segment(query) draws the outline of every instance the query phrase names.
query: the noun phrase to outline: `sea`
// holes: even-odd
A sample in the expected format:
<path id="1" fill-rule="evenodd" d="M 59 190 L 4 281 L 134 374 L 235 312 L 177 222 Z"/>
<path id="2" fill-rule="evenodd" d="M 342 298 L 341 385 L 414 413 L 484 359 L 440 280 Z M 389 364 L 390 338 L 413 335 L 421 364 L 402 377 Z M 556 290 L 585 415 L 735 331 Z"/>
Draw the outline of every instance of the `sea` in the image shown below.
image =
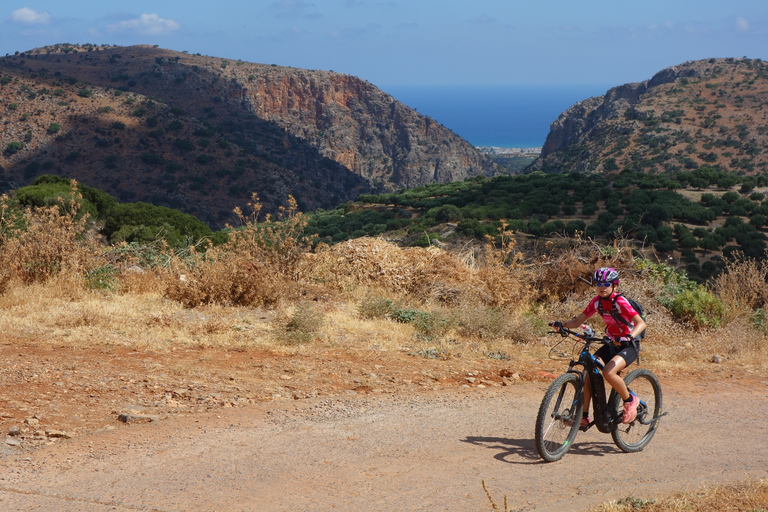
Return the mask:
<path id="1" fill-rule="evenodd" d="M 440 86 L 389 86 L 381 88 L 399 101 L 434 119 L 475 146 L 482 147 L 515 148 L 534 148 L 543 146 L 551 124 L 560 114 L 579 101 L 606 93 L 614 85 L 598 84 L 557 85 Z"/>

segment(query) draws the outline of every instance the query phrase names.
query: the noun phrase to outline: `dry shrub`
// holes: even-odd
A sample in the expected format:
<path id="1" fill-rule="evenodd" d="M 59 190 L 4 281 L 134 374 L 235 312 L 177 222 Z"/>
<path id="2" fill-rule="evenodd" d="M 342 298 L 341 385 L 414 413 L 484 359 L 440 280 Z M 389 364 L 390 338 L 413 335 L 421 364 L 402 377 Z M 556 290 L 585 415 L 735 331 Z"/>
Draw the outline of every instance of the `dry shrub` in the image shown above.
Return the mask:
<path id="1" fill-rule="evenodd" d="M 403 248 L 381 239 L 364 237 L 337 244 L 318 256 L 332 260 L 337 273 L 350 276 L 357 284 L 375 287 L 398 293 L 411 293 L 429 296 L 432 289 L 443 295 L 452 295 L 448 290 L 467 282 L 476 281 L 470 270 L 462 265 L 454 256 L 436 248 Z"/>
<path id="2" fill-rule="evenodd" d="M 159 291 L 161 281 L 157 273 L 152 270 L 147 270 L 134 266 L 130 266 L 125 269 L 117 276 L 118 288 L 122 293 L 142 294 L 153 293 Z"/>
<path id="3" fill-rule="evenodd" d="M 306 252 L 298 263 L 298 273 L 302 282 L 310 287 L 321 287 L 327 293 L 338 291 L 348 292 L 353 290 L 360 284 L 355 277 L 345 272 L 345 267 L 341 267 L 338 257 L 330 253 L 330 246 L 321 241 L 315 248 L 314 253 Z"/>
<path id="4" fill-rule="evenodd" d="M 211 249 L 204 255 L 196 253 L 186 258 L 174 258 L 162 274 L 165 296 L 182 304 L 186 307 L 214 304 L 225 306 L 235 305 L 272 307 L 278 304 L 283 297 L 288 296 L 295 285 L 286 276 L 276 272 L 272 268 L 241 254 L 224 252 L 224 249 Z"/>
<path id="5" fill-rule="evenodd" d="M 720 512 L 726 510 L 760 512 L 765 511 L 768 503 L 768 479 L 755 479 L 744 482 L 702 488 L 695 491 L 682 492 L 658 499 L 644 499 L 629 497 L 606 503 L 590 509 L 591 512 L 629 512 L 640 510 L 647 512 L 689 511 L 702 512 Z"/>
<path id="6" fill-rule="evenodd" d="M 572 240 L 565 246 L 553 247 L 549 253 L 541 255 L 539 262 L 533 265 L 532 272 L 535 280 L 538 293 L 536 300 L 553 301 L 559 301 L 571 295 L 580 293 L 589 288 L 592 274 L 597 268 L 606 267 L 613 267 L 620 271 L 623 281 L 634 273 L 634 259 L 630 242 L 624 239 L 615 239 L 611 246 L 601 246 L 590 240 L 585 240 L 578 238 Z"/>
<path id="7" fill-rule="evenodd" d="M 313 341 L 320 334 L 325 322 L 325 316 L 323 312 L 314 307 L 312 303 L 308 301 L 301 301 L 297 305 L 293 313 L 285 326 L 285 340 L 290 344 L 304 344 Z"/>
<path id="8" fill-rule="evenodd" d="M 715 290 L 724 302 L 730 305 L 735 315 L 744 314 L 751 314 L 753 309 L 764 308 L 768 300 L 768 284 L 765 279 L 768 274 L 768 261 L 756 261 L 748 258 L 748 260 L 730 261 L 726 263 L 725 271 L 716 278 L 714 286 Z"/>
<path id="9" fill-rule="evenodd" d="M 68 275 L 73 281 L 82 279 L 85 274 L 105 264 L 98 243 L 87 230 L 88 215 L 78 218 L 78 195 L 73 181 L 73 192 L 68 204 L 41 208 L 31 208 L 21 211 L 14 208 L 6 195 L 0 198 L 0 269 L 0 291 L 5 290 L 11 281 L 16 280 L 26 285 L 45 282 L 55 276 Z"/>
<path id="10" fill-rule="evenodd" d="M 391 313 L 394 301 L 383 295 L 369 292 L 360 302 L 357 309 L 357 314 L 364 319 L 370 319 L 387 318 Z"/>
<path id="11" fill-rule="evenodd" d="M 705 333 L 695 346 L 698 357 L 707 362 L 712 361 L 714 355 L 724 360 L 749 363 L 756 363 L 764 361 L 764 357 L 757 357 L 760 352 L 766 350 L 765 335 L 757 329 L 748 316 L 739 316 L 730 323 L 727 331 L 713 329 Z"/>
<path id="12" fill-rule="evenodd" d="M 407 294 L 415 300 L 426 301 L 436 301 L 443 304 L 457 304 L 468 299 L 495 306 L 524 300 L 527 295 L 526 275 L 520 262 L 513 258 L 511 263 L 505 256 L 491 257 L 485 265 L 475 268 L 464 263 L 456 255 L 434 247 L 426 248 L 404 248 L 377 238 L 362 237 L 336 245 L 325 252 L 314 255 L 313 260 L 322 266 L 334 268 L 336 273 L 350 279 L 358 286 L 362 285 L 397 294 Z"/>
<path id="13" fill-rule="evenodd" d="M 489 245 L 485 256 L 484 263 L 477 269 L 477 275 L 487 292 L 486 304 L 496 308 L 510 306 L 527 307 L 531 298 L 532 287 L 530 283 L 532 276 L 529 268 L 524 264 L 522 254 L 515 252 L 514 239 L 505 239 L 503 233 L 501 245 L 499 249 Z"/>
<path id="14" fill-rule="evenodd" d="M 204 254 L 192 249 L 187 253 L 170 255 L 163 276 L 165 296 L 178 301 L 187 307 L 194 307 L 205 304 L 257 306 L 275 307 L 282 299 L 297 296 L 300 291 L 296 283 L 299 277 L 299 263 L 307 247 L 301 241 L 302 230 L 306 223 L 305 217 L 298 213 L 295 200 L 291 197 L 288 208 L 281 208 L 280 222 L 271 222 L 269 215 L 264 223 L 256 221 L 261 207 L 255 194 L 250 205 L 254 213 L 245 217 L 240 210 L 236 210 L 243 223 L 242 228 L 231 231 L 228 242 L 220 246 L 208 248 Z"/>
<path id="15" fill-rule="evenodd" d="M 478 339 L 489 342 L 505 340 L 517 343 L 529 343 L 537 339 L 540 334 L 539 329 L 542 323 L 535 316 L 520 309 L 515 309 L 511 307 L 492 307 L 468 303 L 459 306 L 456 312 L 458 319 L 458 332 L 462 337 Z"/>

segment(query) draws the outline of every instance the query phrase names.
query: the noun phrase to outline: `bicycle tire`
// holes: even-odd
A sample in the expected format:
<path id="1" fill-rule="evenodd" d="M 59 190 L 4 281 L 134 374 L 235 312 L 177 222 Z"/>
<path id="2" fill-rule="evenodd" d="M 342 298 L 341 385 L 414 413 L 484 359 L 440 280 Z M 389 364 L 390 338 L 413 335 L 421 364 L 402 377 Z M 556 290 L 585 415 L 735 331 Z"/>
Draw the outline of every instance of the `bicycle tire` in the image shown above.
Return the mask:
<path id="1" fill-rule="evenodd" d="M 658 428 L 662 411 L 662 392 L 659 380 L 649 369 L 641 368 L 633 371 L 626 376 L 624 380 L 627 385 L 641 400 L 635 420 L 627 424 L 621 423 L 617 424 L 611 433 L 613 439 L 618 448 L 627 453 L 637 452 L 643 450 L 651 440 Z M 613 392 L 611 396 L 610 408 L 621 418 L 623 410 L 623 401 L 618 393 Z"/>
<path id="2" fill-rule="evenodd" d="M 554 462 L 563 457 L 571 447 L 579 429 L 583 408 L 583 393 L 579 393 L 579 375 L 572 373 L 567 373 L 557 377 L 547 390 L 543 398 L 538 412 L 535 431 L 535 444 L 539 456 L 547 462 Z"/>

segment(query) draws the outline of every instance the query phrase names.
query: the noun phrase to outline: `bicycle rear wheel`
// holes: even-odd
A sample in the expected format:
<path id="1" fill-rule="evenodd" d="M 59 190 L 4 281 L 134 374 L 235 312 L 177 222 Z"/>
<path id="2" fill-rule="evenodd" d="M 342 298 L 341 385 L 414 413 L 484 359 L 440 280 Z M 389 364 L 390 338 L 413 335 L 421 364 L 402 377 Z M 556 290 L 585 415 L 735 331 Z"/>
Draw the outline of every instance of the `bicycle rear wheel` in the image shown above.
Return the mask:
<path id="1" fill-rule="evenodd" d="M 550 462 L 556 461 L 563 457 L 571 447 L 579 428 L 583 409 L 583 398 L 579 388 L 579 376 L 573 373 L 566 373 L 555 379 L 546 392 L 540 406 L 537 418 L 535 433 L 535 441 L 537 452 L 545 461 Z"/>
<path id="2" fill-rule="evenodd" d="M 616 445 L 624 452 L 634 452 L 641 451 L 651 440 L 658 428 L 662 411 L 662 392 L 660 384 L 656 376 L 649 370 L 642 368 L 633 371 L 626 376 L 624 380 L 628 388 L 640 398 L 640 402 L 635 420 L 627 424 L 621 423 L 616 425 L 611 434 Z M 610 408 L 620 419 L 623 411 L 623 400 L 615 391 L 611 396 Z"/>

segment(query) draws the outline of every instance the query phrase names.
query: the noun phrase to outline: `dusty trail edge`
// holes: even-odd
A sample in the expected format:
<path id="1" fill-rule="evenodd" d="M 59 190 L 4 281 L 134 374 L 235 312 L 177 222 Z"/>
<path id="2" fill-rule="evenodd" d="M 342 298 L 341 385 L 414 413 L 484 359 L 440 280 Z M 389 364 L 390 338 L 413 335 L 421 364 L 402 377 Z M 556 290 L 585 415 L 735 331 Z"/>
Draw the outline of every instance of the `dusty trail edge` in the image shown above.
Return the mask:
<path id="1" fill-rule="evenodd" d="M 663 380 L 666 415 L 652 444 L 639 454 L 622 454 L 608 436 L 595 432 L 580 433 L 571 451 L 559 463 L 545 464 L 537 458 L 532 437 L 536 412 L 547 382 L 527 383 L 501 388 L 461 388 L 457 390 L 415 393 L 354 395 L 262 403 L 239 408 L 101 430 L 31 451 L 7 452 L 0 459 L 0 510 L 148 510 L 167 511 L 200 510 L 244 511 L 333 510 L 492 510 L 480 483 L 484 480 L 498 505 L 506 494 L 511 510 L 580 510 L 601 502 L 629 496 L 648 498 L 675 491 L 696 489 L 701 485 L 768 477 L 768 431 L 763 410 L 768 398 L 768 379 Z"/>

